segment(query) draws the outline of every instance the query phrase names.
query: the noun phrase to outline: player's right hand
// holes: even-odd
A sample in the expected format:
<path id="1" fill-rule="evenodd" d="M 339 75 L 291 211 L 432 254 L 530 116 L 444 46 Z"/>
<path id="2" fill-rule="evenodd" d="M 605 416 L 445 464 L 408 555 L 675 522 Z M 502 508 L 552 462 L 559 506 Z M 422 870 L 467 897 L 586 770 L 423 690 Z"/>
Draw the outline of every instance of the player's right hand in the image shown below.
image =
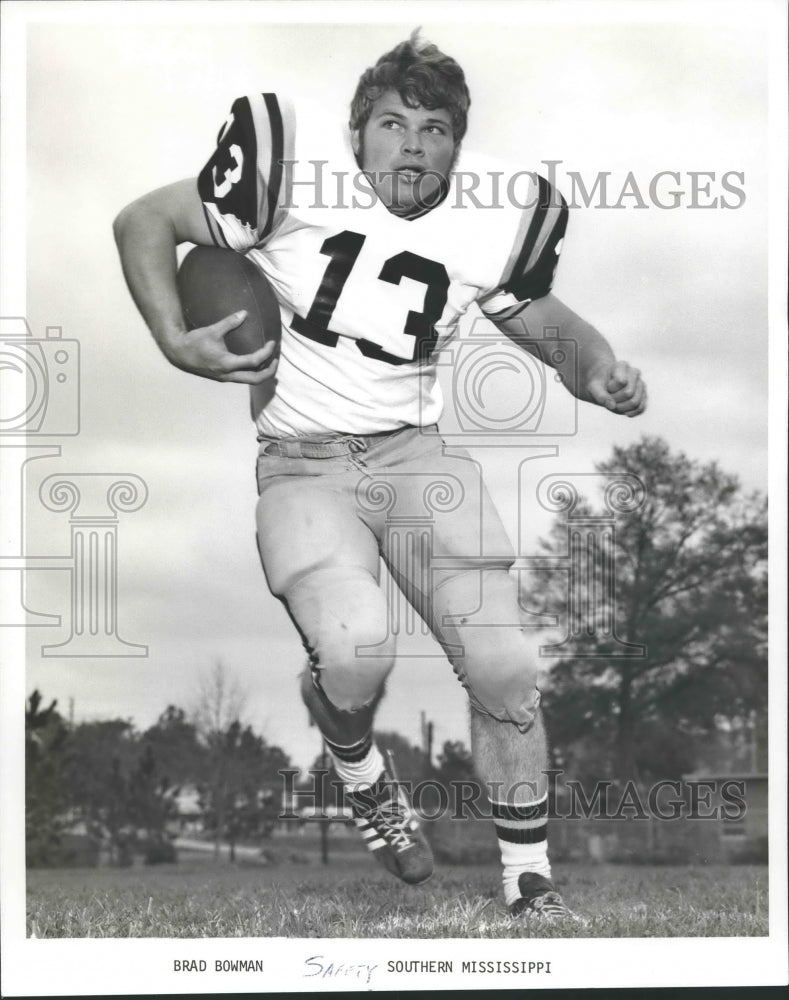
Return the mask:
<path id="1" fill-rule="evenodd" d="M 645 411 L 647 404 L 647 395 L 646 386 L 642 379 L 640 370 L 622 361 L 616 361 L 612 363 L 604 363 L 593 370 L 587 381 L 587 392 L 591 400 L 615 413 L 624 415 L 632 418 L 640 415 Z"/>
<path id="2" fill-rule="evenodd" d="M 243 322 L 247 314 L 245 310 L 240 310 L 209 326 L 181 332 L 168 338 L 163 345 L 163 350 L 168 359 L 175 367 L 192 374 L 222 382 L 233 382 L 257 385 L 275 377 L 278 359 L 273 357 L 278 345 L 274 340 L 270 341 L 257 351 L 242 356 L 228 351 L 224 336 Z"/>

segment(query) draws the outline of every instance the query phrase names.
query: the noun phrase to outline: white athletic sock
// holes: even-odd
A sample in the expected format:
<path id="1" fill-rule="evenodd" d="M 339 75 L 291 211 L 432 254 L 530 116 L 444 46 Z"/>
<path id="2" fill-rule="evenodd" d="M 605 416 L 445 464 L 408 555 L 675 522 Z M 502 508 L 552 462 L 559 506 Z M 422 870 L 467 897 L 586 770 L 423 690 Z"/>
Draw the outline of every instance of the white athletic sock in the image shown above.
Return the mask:
<path id="1" fill-rule="evenodd" d="M 327 747 L 331 755 L 337 775 L 343 782 L 347 791 L 355 792 L 367 789 L 374 785 L 384 769 L 384 760 L 377 747 L 368 737 L 350 747 L 343 747 L 327 741 Z"/>
<path id="2" fill-rule="evenodd" d="M 501 853 L 503 868 L 502 875 L 505 901 L 508 906 L 520 897 L 518 880 L 521 873 L 529 870 L 550 879 L 551 871 L 547 853 L 547 795 L 531 803 L 512 805 L 491 801 L 492 811 Z"/>

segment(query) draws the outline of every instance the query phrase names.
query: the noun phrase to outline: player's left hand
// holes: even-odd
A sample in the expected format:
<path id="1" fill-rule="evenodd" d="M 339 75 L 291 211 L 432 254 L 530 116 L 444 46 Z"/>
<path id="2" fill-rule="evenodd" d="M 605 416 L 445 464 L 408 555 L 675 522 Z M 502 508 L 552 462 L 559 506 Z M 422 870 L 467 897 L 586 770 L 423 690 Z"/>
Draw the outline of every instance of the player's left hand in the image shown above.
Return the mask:
<path id="1" fill-rule="evenodd" d="M 634 417 L 644 412 L 647 404 L 647 391 L 639 370 L 622 361 L 617 361 L 602 366 L 594 370 L 590 376 L 587 385 L 587 392 L 592 401 L 616 413 Z"/>

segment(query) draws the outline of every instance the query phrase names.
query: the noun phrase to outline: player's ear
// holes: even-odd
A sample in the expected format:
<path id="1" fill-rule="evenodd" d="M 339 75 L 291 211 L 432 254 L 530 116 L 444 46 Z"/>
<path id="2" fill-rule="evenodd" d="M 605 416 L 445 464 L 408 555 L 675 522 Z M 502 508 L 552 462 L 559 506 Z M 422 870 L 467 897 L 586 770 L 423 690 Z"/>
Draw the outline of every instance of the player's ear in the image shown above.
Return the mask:
<path id="1" fill-rule="evenodd" d="M 354 156 L 359 157 L 361 150 L 361 141 L 360 132 L 357 128 L 356 130 L 351 130 L 350 134 L 351 144 Z"/>

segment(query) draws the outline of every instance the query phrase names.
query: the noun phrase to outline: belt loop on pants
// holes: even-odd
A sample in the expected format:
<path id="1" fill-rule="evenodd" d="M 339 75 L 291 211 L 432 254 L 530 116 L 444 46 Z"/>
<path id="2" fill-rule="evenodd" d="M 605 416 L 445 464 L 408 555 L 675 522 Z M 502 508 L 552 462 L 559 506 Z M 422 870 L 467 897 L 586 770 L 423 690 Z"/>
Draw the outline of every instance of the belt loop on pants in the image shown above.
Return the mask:
<path id="1" fill-rule="evenodd" d="M 367 468 L 366 463 L 360 455 L 368 450 L 367 441 L 361 437 L 352 437 L 348 439 L 348 446 L 351 462 L 364 473 L 367 474 Z"/>

